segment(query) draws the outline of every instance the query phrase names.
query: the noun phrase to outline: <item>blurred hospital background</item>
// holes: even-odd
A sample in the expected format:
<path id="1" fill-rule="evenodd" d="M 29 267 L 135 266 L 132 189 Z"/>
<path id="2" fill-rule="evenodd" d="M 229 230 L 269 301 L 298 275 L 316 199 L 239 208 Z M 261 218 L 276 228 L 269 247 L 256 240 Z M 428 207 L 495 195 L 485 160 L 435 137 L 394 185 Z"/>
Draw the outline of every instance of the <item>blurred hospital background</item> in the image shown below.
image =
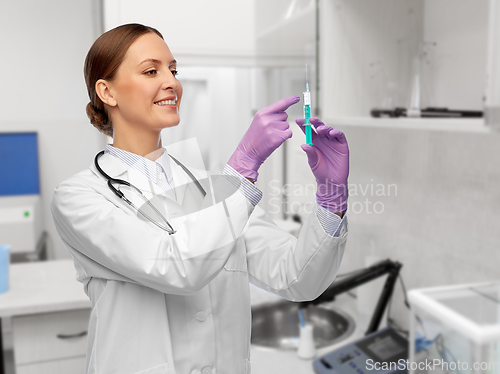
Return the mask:
<path id="1" fill-rule="evenodd" d="M 257 111 L 285 96 L 301 95 L 305 88 L 305 67 L 307 63 L 313 114 L 346 134 L 350 149 L 349 202 L 349 237 L 340 273 L 347 274 L 388 259 L 403 264 L 400 275 L 407 290 L 500 281 L 500 4 L 495 0 L 139 0 L 97 0 L 75 1 L 51 0 L 4 0 L 0 2 L 0 246 L 10 244 L 11 266 L 70 258 L 55 229 L 49 207 L 52 191 L 62 180 L 87 168 L 110 140 L 91 125 L 84 111 L 88 100 L 83 74 L 83 63 L 90 46 L 101 33 L 124 23 L 142 23 L 159 29 L 178 63 L 179 79 L 184 87 L 180 126 L 162 131 L 164 146 L 195 137 L 208 170 L 222 170 Z M 313 208 L 315 181 L 300 146 L 306 140 L 294 120 L 302 116 L 302 101 L 287 111 L 294 136 L 264 164 L 257 185 L 265 193 L 260 205 L 283 227 L 294 233 Z M 10 290 L 0 295 L 0 305 L 6 373 L 45 373 L 38 362 L 66 360 L 56 355 L 31 361 L 32 353 L 17 356 L 12 319 L 21 314 L 2 301 L 15 290 L 11 271 Z M 252 364 L 254 373 L 314 373 L 312 364 L 286 351 L 265 351 L 252 348 Z M 381 278 L 354 288 L 341 296 L 355 305 L 349 312 L 360 338 L 385 282 Z M 405 290 L 398 280 L 382 323 L 396 327 L 408 339 L 412 318 L 405 302 Z M 500 324 L 500 286 L 489 295 L 495 300 L 492 326 Z M 12 217 L 17 211 L 25 215 L 26 223 Z M 27 334 L 42 328 L 32 326 L 18 335 Z M 499 342 L 492 355 L 500 361 Z M 73 373 L 72 369 L 57 369 L 51 372 Z M 35 316 L 36 308 L 26 313 Z"/>

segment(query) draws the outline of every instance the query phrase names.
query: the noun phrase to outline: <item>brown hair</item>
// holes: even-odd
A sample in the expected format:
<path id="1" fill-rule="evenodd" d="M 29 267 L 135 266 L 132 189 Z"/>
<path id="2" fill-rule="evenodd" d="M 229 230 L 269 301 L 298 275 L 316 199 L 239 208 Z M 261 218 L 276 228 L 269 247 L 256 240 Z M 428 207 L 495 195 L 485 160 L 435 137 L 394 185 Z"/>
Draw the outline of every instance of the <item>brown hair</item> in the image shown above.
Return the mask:
<path id="1" fill-rule="evenodd" d="M 92 124 L 101 132 L 111 137 L 113 136 L 113 130 L 112 123 L 105 108 L 104 104 L 96 93 L 96 82 L 100 79 L 109 80 L 113 79 L 131 44 L 142 35 L 152 32 L 163 38 L 162 34 L 157 30 L 151 27 L 133 23 L 119 26 L 104 33 L 93 43 L 86 57 L 84 67 L 84 74 L 90 101 L 87 105 L 86 112 Z"/>

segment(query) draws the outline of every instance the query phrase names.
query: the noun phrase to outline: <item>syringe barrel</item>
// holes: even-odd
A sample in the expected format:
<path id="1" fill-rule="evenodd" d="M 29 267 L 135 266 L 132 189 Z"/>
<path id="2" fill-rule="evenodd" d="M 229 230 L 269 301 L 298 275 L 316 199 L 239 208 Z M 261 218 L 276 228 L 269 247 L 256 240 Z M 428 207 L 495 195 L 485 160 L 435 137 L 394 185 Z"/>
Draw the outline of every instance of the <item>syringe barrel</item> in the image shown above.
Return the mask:
<path id="1" fill-rule="evenodd" d="M 304 114 L 304 124 L 310 124 L 311 111 L 310 106 L 311 105 L 305 105 L 303 106 Z"/>
<path id="2" fill-rule="evenodd" d="M 307 92 L 303 92 L 303 99 L 304 103 L 303 107 L 304 113 L 304 122 L 306 125 L 311 123 L 310 122 L 309 120 L 311 116 L 311 96 L 309 91 L 305 91 Z"/>
<path id="3" fill-rule="evenodd" d="M 304 94 L 303 95 L 304 105 L 309 105 L 310 107 L 311 103 L 311 96 L 310 91 L 306 91 L 302 93 Z"/>

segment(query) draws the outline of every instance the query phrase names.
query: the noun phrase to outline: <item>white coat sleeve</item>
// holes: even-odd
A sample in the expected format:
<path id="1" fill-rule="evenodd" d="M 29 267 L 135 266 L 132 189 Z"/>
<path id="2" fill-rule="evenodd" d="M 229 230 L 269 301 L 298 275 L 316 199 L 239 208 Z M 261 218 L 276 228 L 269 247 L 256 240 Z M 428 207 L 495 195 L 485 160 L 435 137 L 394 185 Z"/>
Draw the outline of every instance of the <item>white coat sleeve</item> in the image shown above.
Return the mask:
<path id="1" fill-rule="evenodd" d="M 58 233 L 87 276 L 101 276 L 109 270 L 133 282 L 170 294 L 192 294 L 199 290 L 212 280 L 222 269 L 230 255 L 234 244 L 234 235 L 240 236 L 253 209 L 252 205 L 240 192 L 236 192 L 226 199 L 226 208 L 220 203 L 184 217 L 183 222 L 173 226 L 178 230 L 174 235 L 170 235 L 153 224 L 139 219 L 130 209 L 123 209 L 117 204 L 125 204 L 117 199 L 109 189 L 100 187 L 77 175 L 60 184 L 54 192 L 51 203 L 51 210 Z M 231 220 L 226 217 L 229 211 Z"/>
<path id="2" fill-rule="evenodd" d="M 250 282 L 258 287 L 291 301 L 307 301 L 318 298 L 334 280 L 340 266 L 346 244 L 348 229 L 346 216 L 337 238 L 326 234 L 315 213 L 309 215 L 297 238 L 277 226 L 263 210 L 257 207 L 251 215 L 244 237 L 247 255 L 247 264 Z"/>

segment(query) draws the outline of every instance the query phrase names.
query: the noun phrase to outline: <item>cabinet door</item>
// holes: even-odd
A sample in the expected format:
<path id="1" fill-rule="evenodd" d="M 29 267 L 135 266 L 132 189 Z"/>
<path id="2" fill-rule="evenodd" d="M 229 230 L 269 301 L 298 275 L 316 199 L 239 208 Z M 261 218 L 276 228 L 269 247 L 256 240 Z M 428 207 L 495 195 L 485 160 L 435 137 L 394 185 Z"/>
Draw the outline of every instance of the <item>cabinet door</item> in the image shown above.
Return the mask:
<path id="1" fill-rule="evenodd" d="M 59 373 L 70 374 L 84 374 L 85 370 L 85 356 L 70 359 L 38 363 L 24 365 L 20 365 L 16 366 L 16 374 L 55 374 Z"/>
<path id="2" fill-rule="evenodd" d="M 86 350 L 88 324 L 90 316 L 90 309 L 67 311 L 15 317 L 13 319 L 13 330 L 14 356 L 16 365 L 23 365 L 43 361 L 47 361 L 85 356 Z M 62 373 L 66 371 L 56 371 Z"/>

